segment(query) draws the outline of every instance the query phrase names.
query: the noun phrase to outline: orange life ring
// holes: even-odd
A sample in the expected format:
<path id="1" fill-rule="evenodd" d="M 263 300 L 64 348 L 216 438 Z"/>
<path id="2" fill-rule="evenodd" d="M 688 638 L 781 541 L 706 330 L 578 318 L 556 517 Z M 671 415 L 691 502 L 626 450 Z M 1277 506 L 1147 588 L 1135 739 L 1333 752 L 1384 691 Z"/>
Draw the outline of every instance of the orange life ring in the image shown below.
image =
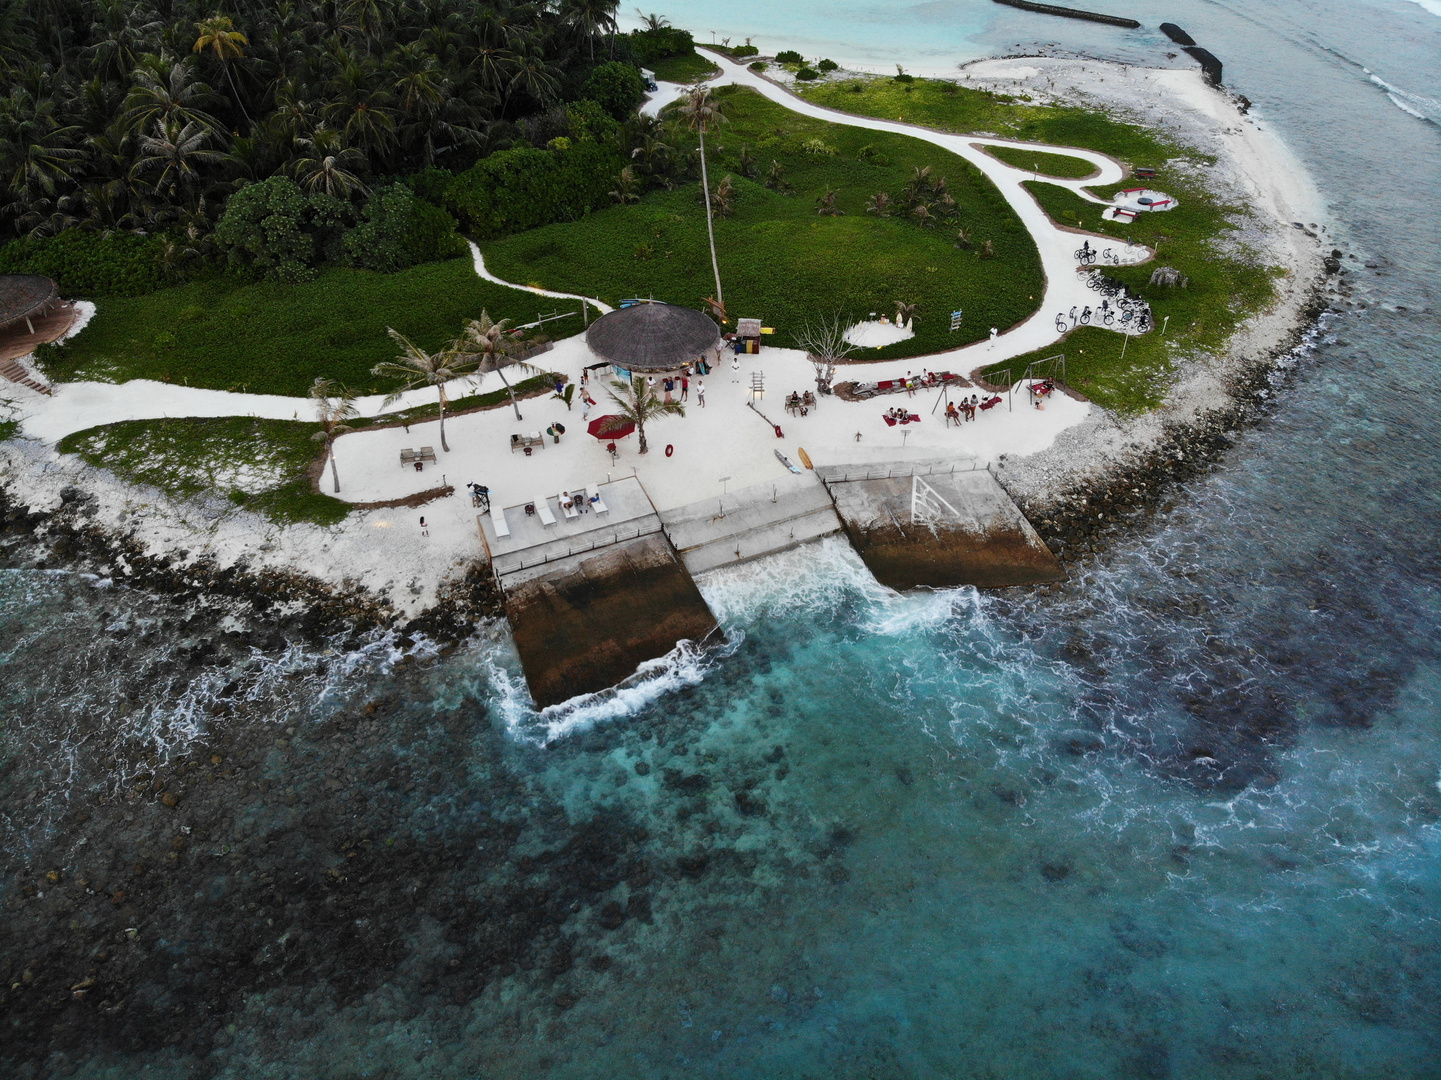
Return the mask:
<path id="1" fill-rule="evenodd" d="M 674 446 L 671 444 L 667 444 L 665 451 L 665 456 L 670 457 L 673 455 L 674 450 Z"/>

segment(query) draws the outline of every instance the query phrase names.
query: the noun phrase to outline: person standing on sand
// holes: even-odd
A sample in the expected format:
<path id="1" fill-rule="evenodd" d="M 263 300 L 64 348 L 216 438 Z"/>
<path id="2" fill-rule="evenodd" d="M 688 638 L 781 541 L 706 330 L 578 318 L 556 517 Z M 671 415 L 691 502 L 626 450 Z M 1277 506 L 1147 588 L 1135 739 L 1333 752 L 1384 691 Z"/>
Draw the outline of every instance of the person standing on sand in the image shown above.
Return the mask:
<path id="1" fill-rule="evenodd" d="M 700 408 L 705 408 L 705 389 L 703 380 L 698 379 L 696 384 L 697 388 L 697 402 Z"/>
<path id="2" fill-rule="evenodd" d="M 421 535 L 424 537 L 429 537 L 430 533 L 428 527 L 425 517 L 421 515 L 420 520 Z"/>
<path id="3" fill-rule="evenodd" d="M 990 339 L 988 348 L 993 348 L 998 334 L 998 329 L 993 326 L 990 330 Z"/>
<path id="4" fill-rule="evenodd" d="M 741 381 L 739 377 L 740 371 L 740 364 L 738 356 L 733 356 L 732 362 L 733 380 L 732 378 L 733 383 L 738 383 Z"/>
<path id="5" fill-rule="evenodd" d="M 688 374 L 682 374 L 681 381 L 681 402 L 686 402 L 688 398 L 690 382 Z"/>

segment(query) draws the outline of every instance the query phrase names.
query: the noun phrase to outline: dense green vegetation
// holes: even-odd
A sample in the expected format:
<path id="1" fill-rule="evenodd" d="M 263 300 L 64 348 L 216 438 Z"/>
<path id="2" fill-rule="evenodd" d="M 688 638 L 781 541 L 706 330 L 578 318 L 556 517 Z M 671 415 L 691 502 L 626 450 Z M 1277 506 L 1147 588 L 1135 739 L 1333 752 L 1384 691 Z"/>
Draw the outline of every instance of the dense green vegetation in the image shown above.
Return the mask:
<path id="1" fill-rule="evenodd" d="M 1084 178 L 1097 172 L 1090 162 L 1081 158 L 1036 150 L 987 145 L 985 149 L 987 153 L 1008 164 L 1035 172 L 1042 176 L 1073 179 Z"/>
<path id="2" fill-rule="evenodd" d="M 120 295 L 138 295 L 166 286 L 172 280 L 166 269 L 163 241 L 157 237 L 144 237 L 129 233 L 102 233 L 72 229 L 55 236 L 26 237 L 0 248 L 0 273 L 35 273 L 55 279 L 61 295 L 90 297 Z"/>
<path id="3" fill-rule="evenodd" d="M 1121 335 L 1088 326 L 1073 331 L 1063 344 L 1006 362 L 1014 377 L 1019 377 L 1028 362 L 1063 350 L 1066 354 L 1069 383 L 1101 404 L 1122 411 L 1138 411 L 1158 406 L 1166 391 L 1165 380 L 1175 354 L 1219 349 L 1242 320 L 1265 305 L 1275 294 L 1275 270 L 1258 265 L 1243 252 L 1227 251 L 1224 241 L 1241 209 L 1220 204 L 1198 184 L 1170 175 L 1155 182 L 1181 201 L 1177 209 L 1166 213 L 1144 214 L 1128 225 L 1101 220 L 1102 207 L 1083 200 L 1070 191 L 1041 181 L 1026 184 L 1053 219 L 1065 225 L 1079 224 L 1092 231 L 1158 248 L 1157 259 L 1140 267 L 1105 267 L 1101 272 L 1150 302 L 1157 329 L 1128 341 L 1123 360 Z M 1157 266 L 1171 266 L 1190 279 L 1186 288 L 1149 285 L 1149 278 Z M 1127 185 L 1121 184 L 1096 190 L 1103 197 Z M 1169 316 L 1163 338 L 1161 328 Z"/>
<path id="4" fill-rule="evenodd" d="M 1100 113 L 1068 106 L 1034 104 L 1026 98 L 971 89 L 943 80 L 914 79 L 904 83 L 890 77 L 821 83 L 798 90 L 806 100 L 843 111 L 886 119 L 899 119 L 944 131 L 966 134 L 981 134 L 1094 149 L 1131 164 L 1158 165 L 1181 151 L 1151 131 L 1107 117 Z"/>
<path id="5" fill-rule="evenodd" d="M 731 118 L 709 141 L 713 188 L 730 181 L 729 213 L 716 217 L 716 236 L 728 310 L 734 316 L 759 316 L 779 330 L 775 344 L 787 345 L 809 317 L 840 312 L 864 319 L 869 312 L 894 314 L 896 300 L 919 304 L 916 338 L 866 355 L 872 358 L 915 355 L 982 338 L 991 325 L 1009 326 L 1033 311 L 1043 286 L 1038 257 L 1031 239 L 994 187 L 966 162 L 919 140 L 810 120 L 741 87 L 718 90 Z M 696 305 L 713 292 L 699 186 L 684 182 L 565 225 L 552 225 L 484 245 L 489 268 L 503 278 L 601 297 L 611 303 L 631 294 Z M 925 189 L 915 200 L 928 206 L 929 227 L 908 210 L 907 186 L 929 165 L 931 181 L 944 175 L 951 208 Z M 886 192 L 896 213 L 884 217 L 867 213 L 867 203 L 879 192 Z M 963 332 L 949 333 L 949 313 L 958 306 L 968 312 Z M 968 230 L 975 248 L 956 247 L 958 227 Z M 995 258 L 980 258 L 979 244 L 991 240 Z M 773 162 L 782 176 L 772 180 Z"/>
<path id="6" fill-rule="evenodd" d="M 553 222 L 574 220 L 609 203 L 608 193 L 616 175 L 629 161 L 613 143 L 588 142 L 556 150 L 518 148 L 495 153 L 455 179 L 445 190 L 444 201 L 470 238 L 486 239 L 521 231 Z"/>
<path id="7" fill-rule="evenodd" d="M 697 82 L 712 78 L 720 73 L 719 67 L 709 60 L 697 53 L 675 56 L 656 61 L 651 66 L 658 80 L 680 83 Z"/>
<path id="8" fill-rule="evenodd" d="M 341 268 L 327 269 L 314 281 L 291 286 L 219 276 L 133 298 L 115 298 L 104 303 L 87 329 L 66 345 L 41 349 L 40 359 L 51 378 L 122 380 L 148 378 L 219 389 L 304 396 L 316 375 L 328 376 L 360 393 L 389 390 L 390 386 L 370 374 L 373 364 L 394 358 L 396 348 L 385 332 L 393 326 L 427 349 L 436 349 L 458 334 L 463 320 L 478 317 L 482 310 L 520 325 L 563 306 L 560 302 L 479 280 L 468 258 L 422 265 L 392 275 Z M 580 331 L 579 304 L 574 318 L 545 324 L 552 337 Z"/>
<path id="9" fill-rule="evenodd" d="M 312 490 L 309 473 L 321 450 L 311 436 L 318 428 L 314 422 L 231 417 L 128 421 L 92 428 L 66 436 L 57 446 L 62 452 L 75 454 L 130 481 L 155 487 L 172 497 L 187 498 L 205 491 L 223 495 L 233 502 L 280 522 L 308 521 L 325 525 L 336 523 L 350 511 L 350 504 Z"/>

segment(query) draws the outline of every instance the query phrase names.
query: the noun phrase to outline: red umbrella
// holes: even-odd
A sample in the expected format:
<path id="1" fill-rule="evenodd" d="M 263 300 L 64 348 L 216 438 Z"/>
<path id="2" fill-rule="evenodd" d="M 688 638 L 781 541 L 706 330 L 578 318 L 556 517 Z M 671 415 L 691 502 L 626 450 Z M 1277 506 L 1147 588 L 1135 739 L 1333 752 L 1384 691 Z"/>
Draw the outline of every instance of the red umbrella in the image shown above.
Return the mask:
<path id="1" fill-rule="evenodd" d="M 625 437 L 634 432 L 635 424 L 624 417 L 612 414 L 607 414 L 590 421 L 587 428 L 589 434 L 601 440 L 612 440 Z"/>

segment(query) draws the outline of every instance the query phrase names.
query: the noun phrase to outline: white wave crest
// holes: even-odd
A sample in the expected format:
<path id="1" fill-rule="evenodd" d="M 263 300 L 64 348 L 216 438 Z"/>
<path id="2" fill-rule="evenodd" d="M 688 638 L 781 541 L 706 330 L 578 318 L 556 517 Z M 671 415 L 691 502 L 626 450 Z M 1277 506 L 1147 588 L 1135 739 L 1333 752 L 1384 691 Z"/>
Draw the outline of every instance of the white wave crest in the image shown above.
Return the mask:
<path id="1" fill-rule="evenodd" d="M 1441 101 L 1407 91 L 1386 81 L 1367 69 L 1363 69 L 1369 77 L 1370 82 L 1384 90 L 1389 100 L 1401 110 L 1419 119 L 1429 121 L 1441 114 Z"/>

